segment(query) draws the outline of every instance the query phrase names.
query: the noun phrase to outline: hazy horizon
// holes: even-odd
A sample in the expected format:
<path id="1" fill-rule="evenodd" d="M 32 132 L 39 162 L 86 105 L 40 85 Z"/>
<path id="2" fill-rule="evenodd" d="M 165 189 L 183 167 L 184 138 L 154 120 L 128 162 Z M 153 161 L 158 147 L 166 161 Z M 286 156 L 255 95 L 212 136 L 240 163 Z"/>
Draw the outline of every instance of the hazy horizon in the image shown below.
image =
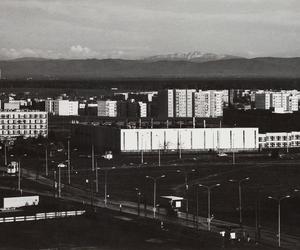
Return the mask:
<path id="1" fill-rule="evenodd" d="M 249 58 L 258 57 L 300 57 L 300 21 L 299 17 L 300 7 L 300 2 L 295 0 L 191 0 L 87 0 L 0 0 L 0 60 L 28 57 L 75 59 L 95 58 L 100 59 L 109 58 L 138 59 L 150 56 L 197 51 L 205 53 L 225 54 Z"/>

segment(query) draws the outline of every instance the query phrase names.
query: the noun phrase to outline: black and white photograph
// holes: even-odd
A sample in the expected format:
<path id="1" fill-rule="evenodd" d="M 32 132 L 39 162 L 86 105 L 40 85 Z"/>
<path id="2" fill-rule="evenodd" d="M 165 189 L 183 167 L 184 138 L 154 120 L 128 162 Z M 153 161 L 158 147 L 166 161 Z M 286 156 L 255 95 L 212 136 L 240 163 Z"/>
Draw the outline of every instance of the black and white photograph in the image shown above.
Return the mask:
<path id="1" fill-rule="evenodd" d="M 300 250 L 300 0 L 0 0 L 0 250 L 261 250 Z"/>

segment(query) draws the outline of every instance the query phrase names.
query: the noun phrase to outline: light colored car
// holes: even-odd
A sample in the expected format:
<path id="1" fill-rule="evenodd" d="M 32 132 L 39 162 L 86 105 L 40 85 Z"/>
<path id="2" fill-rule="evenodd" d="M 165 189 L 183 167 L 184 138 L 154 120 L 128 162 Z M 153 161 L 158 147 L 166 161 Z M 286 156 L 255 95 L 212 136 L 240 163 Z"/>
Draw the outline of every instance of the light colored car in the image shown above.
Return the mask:
<path id="1" fill-rule="evenodd" d="M 229 156 L 225 153 L 218 153 L 218 157 L 224 157 Z"/>

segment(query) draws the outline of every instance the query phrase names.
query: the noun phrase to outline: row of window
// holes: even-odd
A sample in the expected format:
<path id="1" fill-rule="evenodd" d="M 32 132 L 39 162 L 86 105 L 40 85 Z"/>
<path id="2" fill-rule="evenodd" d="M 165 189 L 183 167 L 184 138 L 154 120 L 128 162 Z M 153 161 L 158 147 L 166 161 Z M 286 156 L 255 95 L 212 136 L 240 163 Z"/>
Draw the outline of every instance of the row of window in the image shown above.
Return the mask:
<path id="1" fill-rule="evenodd" d="M 0 129 L 46 129 L 47 127 L 47 125 L 0 125 Z"/>
<path id="2" fill-rule="evenodd" d="M 14 131 L 10 130 L 6 131 L 8 130 L 0 130 L 0 135 L 34 135 L 43 134 L 41 135 L 47 134 L 47 130 L 18 130 Z"/>
<path id="3" fill-rule="evenodd" d="M 22 120 L 10 120 L 12 119 L 6 120 L 0 119 L 0 124 L 23 124 L 28 123 L 26 124 L 31 123 L 47 123 L 47 120 L 46 119 L 40 120 L 33 120 L 35 119 L 28 120 L 30 119 Z"/>
<path id="4" fill-rule="evenodd" d="M 19 119 L 28 118 L 26 119 L 34 118 L 38 118 L 43 119 L 41 118 L 45 118 L 48 116 L 45 114 L 0 114 L 0 118 L 5 119 L 9 119 L 13 118 L 17 119 L 21 118 Z"/>
<path id="5" fill-rule="evenodd" d="M 291 143 L 289 143 L 289 144 L 285 142 L 283 143 L 276 143 L 272 142 L 272 143 L 261 144 L 262 147 L 269 148 L 284 147 L 289 147 L 287 146 L 291 147 L 300 146 L 300 142 L 298 140 L 297 142 Z"/>
<path id="6" fill-rule="evenodd" d="M 261 137 L 260 136 L 259 141 L 278 141 L 293 140 L 300 140 L 300 135 L 293 135 L 291 136 L 271 136 Z"/>

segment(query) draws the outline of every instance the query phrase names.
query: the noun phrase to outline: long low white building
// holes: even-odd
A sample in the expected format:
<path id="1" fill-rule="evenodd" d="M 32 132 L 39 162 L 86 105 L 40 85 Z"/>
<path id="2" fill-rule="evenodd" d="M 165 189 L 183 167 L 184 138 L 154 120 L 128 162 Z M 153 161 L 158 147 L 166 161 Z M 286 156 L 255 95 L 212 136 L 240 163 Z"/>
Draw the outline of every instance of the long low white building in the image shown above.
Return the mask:
<path id="1" fill-rule="evenodd" d="M 233 128 L 174 128 L 146 129 L 120 129 L 120 151 L 123 152 L 148 151 L 159 150 L 178 150 L 201 151 L 207 151 L 211 150 L 216 151 L 233 151 L 231 150 L 239 151 L 258 150 L 258 128 Z"/>
<path id="2" fill-rule="evenodd" d="M 79 147 L 89 147 L 93 144 L 99 151 L 111 150 L 115 152 L 127 153 L 148 152 L 156 152 L 159 150 L 171 152 L 182 150 L 182 152 L 197 151 L 211 151 L 220 152 L 225 151 L 229 152 L 236 151 L 251 151 L 294 148 L 300 148 L 300 132 L 282 132 L 260 133 L 258 128 L 253 127 L 243 128 L 239 127 L 227 128 L 162 128 L 122 129 L 115 127 L 103 126 L 88 124 L 74 124 L 72 131 L 72 137 L 77 142 Z"/>

